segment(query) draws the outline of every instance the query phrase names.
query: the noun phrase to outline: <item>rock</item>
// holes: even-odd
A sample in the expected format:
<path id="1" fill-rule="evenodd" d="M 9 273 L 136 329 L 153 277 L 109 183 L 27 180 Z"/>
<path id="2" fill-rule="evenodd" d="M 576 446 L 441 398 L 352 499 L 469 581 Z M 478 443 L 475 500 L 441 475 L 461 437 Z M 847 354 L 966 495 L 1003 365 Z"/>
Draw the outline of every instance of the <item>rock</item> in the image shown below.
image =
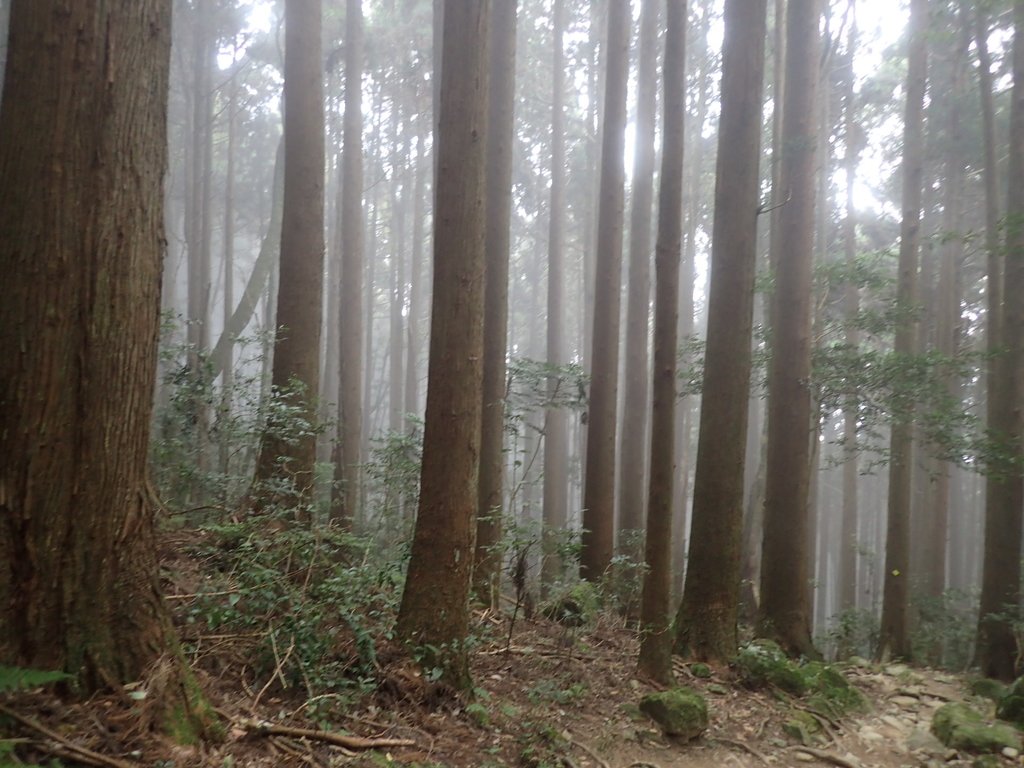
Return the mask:
<path id="1" fill-rule="evenodd" d="M 810 754 L 799 750 L 794 752 L 795 759 L 801 762 L 814 762 L 817 758 Z"/>
<path id="2" fill-rule="evenodd" d="M 879 741 L 884 741 L 885 737 L 874 729 L 868 726 L 864 726 L 859 730 L 859 734 L 862 739 L 866 741 L 870 741 L 874 742 Z"/>
<path id="3" fill-rule="evenodd" d="M 706 690 L 711 693 L 722 695 L 728 694 L 728 689 L 724 686 L 720 684 L 715 683 L 711 683 L 706 686 Z"/>
<path id="4" fill-rule="evenodd" d="M 890 701 L 902 708 L 908 708 L 920 706 L 920 700 L 911 696 L 901 695 L 891 697 Z"/>
<path id="5" fill-rule="evenodd" d="M 904 732 L 908 730 L 908 723 L 898 718 L 891 715 L 883 715 L 880 720 L 897 731 Z"/>
<path id="6" fill-rule="evenodd" d="M 818 662 L 811 662 L 801 668 L 806 685 L 812 692 L 808 702 L 811 709 L 838 718 L 852 711 L 866 709 L 866 701 L 861 693 L 851 685 L 844 675 L 834 667 Z"/>
<path id="7" fill-rule="evenodd" d="M 895 677 L 900 677 L 909 673 L 909 667 L 902 664 L 892 664 L 884 667 L 884 672 L 889 675 Z"/>
<path id="8" fill-rule="evenodd" d="M 992 679 L 982 677 L 970 681 L 969 688 L 972 694 L 978 696 L 985 698 L 997 703 L 1006 696 L 1009 690 L 1007 686 L 1000 682 Z"/>
<path id="9" fill-rule="evenodd" d="M 945 745 L 929 731 L 922 728 L 917 728 L 906 739 L 905 743 L 908 750 L 912 752 L 921 752 L 929 756 L 943 756 L 946 750 Z"/>
<path id="10" fill-rule="evenodd" d="M 1019 750 L 1021 746 L 1021 738 L 1011 726 L 1001 724 L 989 725 L 979 713 L 964 704 L 950 703 L 937 710 L 933 718 L 931 730 L 943 743 L 954 749 L 976 753 L 998 753 L 1006 747 Z"/>
<path id="11" fill-rule="evenodd" d="M 1024 728 L 1024 677 L 1017 679 L 997 702 L 996 715 L 1001 718 Z"/>
<path id="12" fill-rule="evenodd" d="M 1004 756 L 1010 759 L 1015 759 L 1019 756 L 1020 752 L 1018 749 L 1010 747 L 1005 747 L 1001 752 L 1003 756 Z"/>
<path id="13" fill-rule="evenodd" d="M 756 640 L 740 649 L 736 659 L 736 666 L 745 685 L 752 688 L 760 688 L 771 685 L 795 696 L 801 696 L 807 691 L 807 685 L 804 676 L 796 665 L 788 659 L 776 642 L 763 640 Z"/>
<path id="14" fill-rule="evenodd" d="M 701 679 L 709 679 L 712 675 L 712 669 L 706 664 L 698 662 L 692 664 L 689 668 L 694 677 Z"/>
<path id="15" fill-rule="evenodd" d="M 798 741 L 803 745 L 808 746 L 812 743 L 814 737 L 822 731 L 822 726 L 814 716 L 807 712 L 800 710 L 793 710 L 788 718 L 782 725 L 783 732 L 788 736 Z"/>
<path id="16" fill-rule="evenodd" d="M 1001 768 L 1001 761 L 995 755 L 987 754 L 976 757 L 971 764 L 972 768 Z"/>
<path id="17" fill-rule="evenodd" d="M 679 687 L 643 696 L 639 704 L 640 710 L 657 723 L 666 735 L 688 740 L 694 739 L 707 729 L 709 721 L 706 702 L 700 695 L 691 689 Z"/>

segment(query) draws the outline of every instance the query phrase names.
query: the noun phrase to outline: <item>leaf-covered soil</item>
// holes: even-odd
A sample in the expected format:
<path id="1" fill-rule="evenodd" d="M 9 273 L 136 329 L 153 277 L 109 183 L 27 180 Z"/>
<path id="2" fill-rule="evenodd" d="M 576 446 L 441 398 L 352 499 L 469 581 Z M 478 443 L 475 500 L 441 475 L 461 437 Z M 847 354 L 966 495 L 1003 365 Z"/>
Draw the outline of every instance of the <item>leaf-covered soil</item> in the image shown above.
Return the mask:
<path id="1" fill-rule="evenodd" d="M 189 619 L 187 595 L 173 601 L 191 665 L 226 726 L 223 743 L 177 746 L 151 729 L 145 681 L 122 694 L 98 696 L 85 703 L 67 703 L 50 690 L 23 691 L 0 699 L 0 739 L 22 738 L 16 749 L 18 759 L 42 765 L 56 757 L 65 765 L 156 766 L 164 768 L 255 766 L 444 766 L 452 768 L 499 766 L 607 768 L 831 765 L 891 768 L 906 766 L 971 765 L 975 757 L 946 749 L 928 732 L 933 713 L 947 701 L 966 701 L 988 715 L 994 705 L 969 695 L 964 677 L 901 666 L 847 665 L 842 670 L 868 700 L 867 710 L 836 719 L 776 690 L 747 691 L 729 667 L 706 670 L 677 662 L 676 679 L 707 697 L 710 727 L 698 740 L 682 744 L 665 738 L 637 708 L 641 696 L 658 688 L 635 677 L 636 638 L 621 620 L 605 615 L 587 627 L 571 628 L 540 617 L 519 618 L 509 635 L 509 614 L 475 613 L 474 697 L 461 697 L 425 676 L 394 648 L 378 648 L 375 682 L 357 695 L 282 684 L 283 676 L 254 674 L 252 633 L 217 632 Z M 198 564 L 176 559 L 168 586 L 178 594 Z M 782 729 L 799 711 L 811 726 L 806 745 Z M 993 765 L 1016 765 L 1021 758 L 1011 753 L 992 757 Z"/>

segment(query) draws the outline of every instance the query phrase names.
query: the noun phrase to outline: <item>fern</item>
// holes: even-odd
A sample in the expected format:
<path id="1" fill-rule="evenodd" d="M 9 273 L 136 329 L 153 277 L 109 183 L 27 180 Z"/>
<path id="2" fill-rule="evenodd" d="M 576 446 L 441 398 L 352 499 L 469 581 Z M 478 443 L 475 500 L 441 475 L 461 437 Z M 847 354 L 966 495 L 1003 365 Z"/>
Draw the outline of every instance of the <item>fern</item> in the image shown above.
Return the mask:
<path id="1" fill-rule="evenodd" d="M 0 665 L 0 694 L 15 691 L 30 689 L 69 679 L 71 676 L 62 672 L 11 667 Z"/>

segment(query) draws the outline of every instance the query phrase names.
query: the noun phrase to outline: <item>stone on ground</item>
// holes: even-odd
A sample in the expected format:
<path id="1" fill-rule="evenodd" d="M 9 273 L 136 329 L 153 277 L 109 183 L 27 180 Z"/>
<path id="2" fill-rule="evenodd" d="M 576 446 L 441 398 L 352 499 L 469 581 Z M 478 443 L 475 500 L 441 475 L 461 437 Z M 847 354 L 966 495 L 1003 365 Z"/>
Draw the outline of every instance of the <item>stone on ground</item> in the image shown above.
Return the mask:
<path id="1" fill-rule="evenodd" d="M 665 691 L 648 694 L 641 699 L 639 708 L 659 726 L 666 735 L 686 740 L 691 740 L 697 737 L 707 729 L 709 721 L 706 702 L 699 694 L 688 688 L 677 687 Z"/>

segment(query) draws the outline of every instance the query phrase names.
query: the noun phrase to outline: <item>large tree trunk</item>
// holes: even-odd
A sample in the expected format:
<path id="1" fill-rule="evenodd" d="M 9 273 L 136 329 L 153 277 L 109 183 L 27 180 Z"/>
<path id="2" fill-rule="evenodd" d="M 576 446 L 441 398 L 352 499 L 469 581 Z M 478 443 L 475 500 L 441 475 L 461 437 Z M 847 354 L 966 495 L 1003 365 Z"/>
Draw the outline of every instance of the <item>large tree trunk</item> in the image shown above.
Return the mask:
<path id="1" fill-rule="evenodd" d="M 655 156 L 655 139 L 659 12 L 659 4 L 664 0 L 642 0 L 638 70 L 638 88 L 629 245 L 628 288 L 626 317 L 623 415 L 620 439 L 620 464 L 618 498 L 619 520 L 619 546 L 623 553 L 639 560 L 640 534 L 644 525 L 646 500 L 648 403 L 650 382 L 648 353 L 651 292 L 651 225 Z M 623 550 L 632 538 L 634 551 Z"/>
<path id="2" fill-rule="evenodd" d="M 580 577 L 594 581 L 599 580 L 612 561 L 614 541 L 615 470 L 620 309 L 624 192 L 624 153 L 631 17 L 629 0 L 619 0 L 609 5 L 607 48 L 605 52 L 606 71 L 596 259 L 595 301 L 592 341 L 592 368 L 587 439 L 582 542 Z"/>
<path id="3" fill-rule="evenodd" d="M 883 600 L 878 659 L 909 658 L 911 652 L 908 621 L 910 571 L 910 516 L 913 458 L 913 406 L 911 393 L 907 393 L 904 412 L 897 414 L 891 428 L 889 485 Z M 906 311 L 912 311 L 916 302 L 923 170 L 923 112 L 927 73 L 927 27 L 929 10 L 927 0 L 911 0 L 907 85 L 904 125 L 902 180 L 902 214 L 897 293 L 898 304 Z M 917 349 L 917 323 L 911 318 L 904 318 L 897 326 L 893 353 L 910 357 Z"/>
<path id="4" fill-rule="evenodd" d="M 515 89 L 515 59 L 517 0 L 503 0 L 494 4 L 490 29 L 490 70 L 486 184 L 486 266 L 484 324 L 484 357 L 478 516 L 475 562 L 475 592 L 478 599 L 495 610 L 498 606 L 501 565 L 500 543 L 502 530 L 504 472 L 504 443 L 510 230 L 512 195 Z"/>
<path id="5" fill-rule="evenodd" d="M 669 0 L 667 8 L 666 48 L 663 77 L 664 91 L 664 133 L 659 198 L 658 231 L 656 254 L 656 290 L 652 408 L 651 456 L 645 549 L 646 570 L 643 588 L 641 611 L 641 641 L 638 666 L 641 673 L 667 685 L 672 680 L 671 659 L 672 644 L 670 614 L 671 588 L 673 477 L 676 471 L 674 450 L 677 391 L 679 281 L 682 231 L 680 212 L 682 207 L 685 106 L 685 90 L 677 85 L 685 81 L 686 0 Z"/>
<path id="6" fill-rule="evenodd" d="M 460 688 L 470 687 L 466 641 L 468 633 L 470 581 L 473 563 L 478 484 L 482 382 L 485 227 L 484 219 L 487 105 L 487 71 L 488 3 L 447 0 L 444 7 L 444 61 L 459 61 L 459 67 L 443 67 L 442 74 L 435 213 L 433 306 L 420 498 L 410 561 L 396 631 L 401 640 L 426 652 L 425 665 L 441 667 L 448 682 Z"/>
<path id="7" fill-rule="evenodd" d="M 676 652 L 703 660 L 725 661 L 735 654 L 740 564 L 740 540 L 743 511 L 743 482 L 750 374 L 759 182 L 760 139 L 766 23 L 766 0 L 729 0 L 725 1 L 721 114 L 717 166 L 708 317 L 708 329 L 702 404 L 695 481 L 689 565 L 677 619 Z"/>
<path id="8" fill-rule="evenodd" d="M 552 15 L 553 52 L 552 57 L 552 129 L 551 180 L 549 211 L 547 306 L 547 362 L 550 367 L 561 366 L 567 362 L 564 303 L 565 293 L 565 186 L 566 174 L 565 125 L 565 57 L 564 52 L 565 0 L 554 0 Z M 558 555 L 558 541 L 567 524 L 568 506 L 568 421 L 565 409 L 553 405 L 545 409 L 544 434 L 543 542 L 542 581 L 545 587 L 554 583 L 562 576 L 563 565 Z M 548 383 L 548 396 L 552 403 L 565 383 L 559 377 L 550 377 Z"/>
<path id="9" fill-rule="evenodd" d="M 154 541 L 154 520 L 145 479 L 157 341 L 163 229 L 163 199 L 170 34 L 170 2 L 159 0 L 17 0 L 11 10 L 11 43 L 0 125 L 0 257 L 6 273 L 0 289 L 0 664 L 62 670 L 74 675 L 83 693 L 145 678 L 162 656 L 177 681 L 186 673 L 160 592 Z M 166 694 L 167 713 L 182 702 L 172 687 Z"/>
<path id="10" fill-rule="evenodd" d="M 770 357 L 766 485 L 758 633 L 776 640 L 791 656 L 815 655 L 811 637 L 808 552 L 815 544 L 809 533 L 812 411 L 809 384 L 811 377 L 812 280 L 816 196 L 815 169 L 820 123 L 818 108 L 821 0 L 789 0 L 787 11 L 787 48 L 781 142 L 781 186 L 787 201 L 780 211 L 778 231 L 772 236 L 779 239 L 772 313 L 772 352 Z"/>
<path id="11" fill-rule="evenodd" d="M 1024 369 L 1024 267 L 1024 0 L 1014 2 L 1013 84 L 1008 179 L 1005 261 L 1002 306 L 988 305 L 989 316 L 1001 314 L 998 337 L 999 351 L 989 383 L 990 435 L 994 448 L 988 467 L 983 570 L 976 661 L 984 675 L 1009 681 L 1016 676 L 1017 649 L 1013 629 L 1020 605 L 1020 553 L 1024 499 L 1024 470 L 1022 466 L 1022 445 L 1021 380 Z"/>
<path id="12" fill-rule="evenodd" d="M 348 0 L 346 4 L 345 89 L 345 111 L 343 124 L 341 244 L 341 279 L 339 400 L 340 404 L 339 439 L 335 455 L 335 492 L 332 517 L 351 526 L 359 513 L 363 427 L 364 305 L 364 259 L 362 71 L 364 38 L 361 0 Z"/>

